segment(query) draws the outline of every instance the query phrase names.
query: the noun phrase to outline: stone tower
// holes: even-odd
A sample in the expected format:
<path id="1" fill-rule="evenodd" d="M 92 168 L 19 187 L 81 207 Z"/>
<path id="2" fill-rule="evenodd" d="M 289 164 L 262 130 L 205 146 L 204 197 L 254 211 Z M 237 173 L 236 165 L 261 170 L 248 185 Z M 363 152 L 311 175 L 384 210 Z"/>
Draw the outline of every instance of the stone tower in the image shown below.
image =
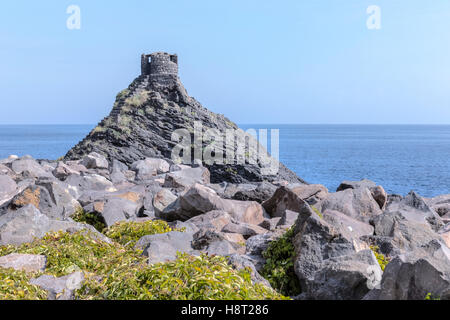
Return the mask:
<path id="1" fill-rule="evenodd" d="M 160 83 L 166 83 L 178 80 L 178 58 L 176 54 L 171 54 L 163 52 L 158 52 L 150 54 L 142 54 L 141 59 L 141 74 L 145 76 L 147 75 L 150 77 L 149 81 L 156 81 Z"/>

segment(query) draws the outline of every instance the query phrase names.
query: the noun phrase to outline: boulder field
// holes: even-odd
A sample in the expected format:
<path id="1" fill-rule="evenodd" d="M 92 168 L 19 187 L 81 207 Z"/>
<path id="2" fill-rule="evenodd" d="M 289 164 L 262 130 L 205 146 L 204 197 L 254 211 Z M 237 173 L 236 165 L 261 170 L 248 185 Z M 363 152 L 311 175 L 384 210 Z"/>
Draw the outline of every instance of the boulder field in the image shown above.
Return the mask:
<path id="1" fill-rule="evenodd" d="M 386 194 L 383 188 L 370 181 L 343 182 L 335 193 L 322 186 L 284 181 L 271 182 L 211 183 L 209 169 L 198 164 L 178 166 L 166 159 L 147 158 L 133 162 L 130 166 L 118 161 L 110 162 L 100 154 L 93 152 L 78 160 L 58 161 L 36 160 L 28 156 L 20 157 L 12 156 L 0 161 L 0 248 L 18 248 L 54 232 L 73 234 L 85 231 L 102 243 L 114 243 L 111 233 L 100 231 L 128 222 L 143 224 L 149 221 L 164 221 L 171 227 L 170 231 L 153 234 L 140 234 L 131 245 L 139 250 L 148 265 L 173 262 L 181 252 L 191 256 L 223 256 L 234 269 L 251 269 L 251 279 L 254 284 L 280 289 L 265 271 L 268 250 L 288 232 L 292 233 L 288 255 L 292 263 L 292 274 L 300 289 L 290 297 L 296 299 L 424 299 L 428 297 L 450 300 L 450 220 L 447 209 L 450 204 L 450 194 L 430 199 L 423 198 L 414 192 L 404 196 Z M 50 299 L 63 298 L 72 299 L 87 277 L 82 266 L 73 268 L 73 272 L 59 277 L 45 273 L 49 258 L 44 254 L 25 254 L 8 249 L 8 253 L 0 257 L 0 269 L 39 273 L 29 283 L 46 291 Z"/>

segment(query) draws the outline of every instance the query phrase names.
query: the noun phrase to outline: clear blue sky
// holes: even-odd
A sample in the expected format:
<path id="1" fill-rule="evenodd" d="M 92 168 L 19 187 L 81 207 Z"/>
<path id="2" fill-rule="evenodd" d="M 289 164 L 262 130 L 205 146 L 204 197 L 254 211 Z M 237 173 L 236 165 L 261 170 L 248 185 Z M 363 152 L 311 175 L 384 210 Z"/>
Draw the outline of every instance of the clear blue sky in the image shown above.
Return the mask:
<path id="1" fill-rule="evenodd" d="M 450 0 L 302 0 L 280 1 L 243 0 L 139 1 L 62 0 L 34 1 L 14 0 L 0 3 L 0 124 L 96 123 L 109 113 L 117 92 L 126 87 L 140 73 L 140 54 L 144 52 L 165 51 L 179 54 L 180 76 L 189 93 L 211 110 L 224 114 L 238 123 L 450 123 Z M 67 6 L 75 4 L 81 8 L 81 30 L 66 29 Z M 368 5 L 378 5 L 381 9 L 381 30 L 367 30 Z"/>

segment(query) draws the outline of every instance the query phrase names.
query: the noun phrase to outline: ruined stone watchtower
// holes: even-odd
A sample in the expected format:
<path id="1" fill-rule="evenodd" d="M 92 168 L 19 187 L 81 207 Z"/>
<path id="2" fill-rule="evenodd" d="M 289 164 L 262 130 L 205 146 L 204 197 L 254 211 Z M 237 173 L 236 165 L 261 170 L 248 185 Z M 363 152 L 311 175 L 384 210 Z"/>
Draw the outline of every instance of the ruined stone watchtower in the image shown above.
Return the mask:
<path id="1" fill-rule="evenodd" d="M 178 58 L 176 54 L 170 54 L 163 52 L 158 52 L 150 54 L 142 54 L 141 59 L 141 74 L 150 76 L 150 82 L 155 80 L 161 83 L 166 83 L 171 82 L 178 79 Z"/>

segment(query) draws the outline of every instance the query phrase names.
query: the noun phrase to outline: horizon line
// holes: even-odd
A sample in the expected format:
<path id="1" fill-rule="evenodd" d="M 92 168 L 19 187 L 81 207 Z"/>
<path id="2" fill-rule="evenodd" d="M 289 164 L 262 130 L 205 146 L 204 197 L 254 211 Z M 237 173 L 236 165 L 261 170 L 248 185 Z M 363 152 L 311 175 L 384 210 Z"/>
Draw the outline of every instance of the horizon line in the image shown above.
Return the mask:
<path id="1" fill-rule="evenodd" d="M 238 125 L 299 125 L 370 125 L 374 126 L 376 125 L 385 126 L 389 125 L 404 126 L 410 125 L 419 126 L 423 125 L 424 126 L 446 126 L 450 125 L 450 123 L 266 123 L 260 122 L 262 123 L 235 123 Z M 99 124 L 97 123 L 10 123 L 4 124 L 0 123 L 0 126 L 64 126 L 62 125 L 71 126 L 79 125 L 88 126 L 94 126 Z"/>

